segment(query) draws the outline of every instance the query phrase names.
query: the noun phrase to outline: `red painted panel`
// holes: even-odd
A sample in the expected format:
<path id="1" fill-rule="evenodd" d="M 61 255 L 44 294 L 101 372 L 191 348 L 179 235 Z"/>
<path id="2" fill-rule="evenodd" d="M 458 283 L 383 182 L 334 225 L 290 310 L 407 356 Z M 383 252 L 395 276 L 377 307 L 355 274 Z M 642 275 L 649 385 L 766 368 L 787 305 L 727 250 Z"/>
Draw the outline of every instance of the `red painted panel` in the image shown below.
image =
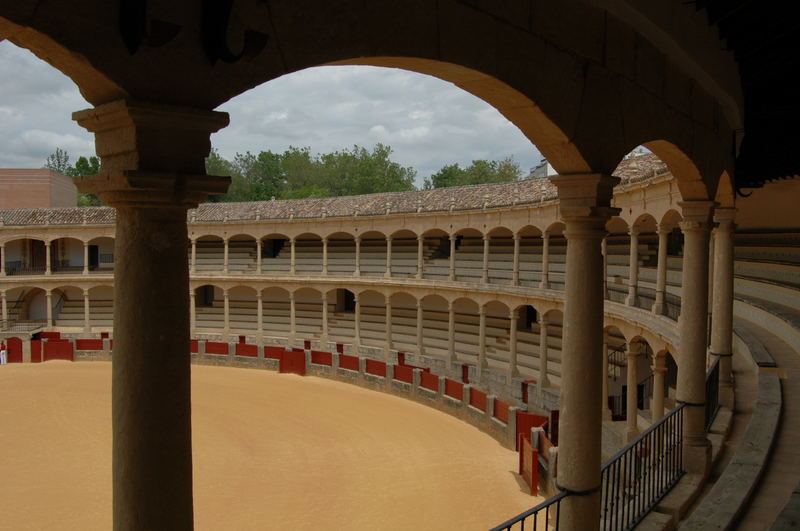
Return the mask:
<path id="1" fill-rule="evenodd" d="M 74 356 L 73 345 L 71 342 L 67 341 L 48 341 L 43 344 L 43 357 L 44 361 L 57 360 L 62 360 L 73 361 Z"/>
<path id="2" fill-rule="evenodd" d="M 486 393 L 476 389 L 472 388 L 470 390 L 470 399 L 469 404 L 474 407 L 482 411 L 486 411 L 487 407 L 487 397 Z"/>
<path id="3" fill-rule="evenodd" d="M 538 495 L 538 453 L 536 449 L 532 447 L 530 439 L 521 436 L 518 442 L 521 441 L 520 460 L 520 473 L 530 488 L 531 495 L 535 496 Z"/>
<path id="4" fill-rule="evenodd" d="M 445 378 L 445 395 L 449 396 L 458 400 L 463 400 L 463 384 L 459 382 Z"/>
<path id="5" fill-rule="evenodd" d="M 336 352 L 342 354 L 344 353 L 344 345 L 341 343 L 336 343 Z"/>
<path id="6" fill-rule="evenodd" d="M 304 340 L 304 349 L 309 350 L 311 349 L 311 340 Z"/>
<path id="7" fill-rule="evenodd" d="M 40 334 L 40 338 L 43 339 L 53 340 L 54 339 L 60 339 L 60 332 L 41 332 Z"/>
<path id="8" fill-rule="evenodd" d="M 387 366 L 385 362 L 377 361 L 378 360 L 366 359 L 366 372 L 370 374 L 380 376 L 386 378 Z"/>
<path id="9" fill-rule="evenodd" d="M 438 391 L 439 383 L 439 376 L 436 375 L 429 372 L 421 372 L 421 380 L 420 382 L 421 386 L 432 391 Z"/>
<path id="10" fill-rule="evenodd" d="M 42 344 L 41 340 L 31 340 L 31 362 L 37 363 L 42 361 Z"/>
<path id="11" fill-rule="evenodd" d="M 462 364 L 462 382 L 466 384 L 469 384 L 469 364 Z"/>
<path id="12" fill-rule="evenodd" d="M 316 364 L 328 366 L 332 366 L 332 353 L 319 351 L 311 351 L 311 362 Z"/>
<path id="13" fill-rule="evenodd" d="M 15 337 L 10 337 L 7 341 L 7 359 L 8 363 L 21 363 L 23 359 L 22 352 L 22 342 L 21 338 Z"/>
<path id="14" fill-rule="evenodd" d="M 199 349 L 198 348 L 198 340 L 194 339 L 193 339 L 191 340 L 190 341 L 190 352 L 193 353 L 198 353 Z"/>
<path id="15" fill-rule="evenodd" d="M 552 410 L 550 414 L 548 435 L 553 444 L 558 445 L 559 431 L 559 410 Z"/>
<path id="16" fill-rule="evenodd" d="M 408 383 L 413 383 L 413 368 L 405 366 L 395 365 L 394 368 L 394 379 L 400 381 Z"/>
<path id="17" fill-rule="evenodd" d="M 305 371 L 306 367 L 305 362 L 305 355 L 303 349 L 294 349 L 290 351 L 285 351 L 280 360 L 279 372 L 284 373 L 289 373 L 298 374 L 305 377 Z"/>
<path id="18" fill-rule="evenodd" d="M 239 356 L 258 357 L 258 346 L 254 345 L 241 343 L 237 343 L 235 346 L 235 355 Z"/>
<path id="19" fill-rule="evenodd" d="M 405 352 L 399 351 L 398 350 L 397 357 L 398 365 L 405 365 Z"/>
<path id="20" fill-rule="evenodd" d="M 114 341 L 112 338 L 109 342 L 109 347 L 112 351 L 113 349 L 113 345 Z"/>
<path id="21" fill-rule="evenodd" d="M 278 359 L 278 360 L 282 359 L 285 348 L 278 346 L 264 346 L 264 352 L 265 358 Z"/>
<path id="22" fill-rule="evenodd" d="M 495 398 L 494 405 L 494 409 L 493 416 L 499 420 L 507 424 L 509 416 L 509 405 L 506 403 Z"/>
<path id="23" fill-rule="evenodd" d="M 530 436 L 530 431 L 532 427 L 541 427 L 548 423 L 548 417 L 544 416 L 531 414 L 519 411 L 516 411 L 516 417 L 517 435 L 523 435 L 529 438 Z"/>
<path id="24" fill-rule="evenodd" d="M 103 350 L 103 343 L 102 339 L 76 339 L 76 350 L 90 351 Z"/>
<path id="25" fill-rule="evenodd" d="M 239 335 L 238 338 L 238 343 L 241 344 L 245 344 L 246 342 L 246 336 L 242 335 Z"/>
<path id="26" fill-rule="evenodd" d="M 340 368 L 349 369 L 349 370 L 358 371 L 359 369 L 359 358 L 357 357 L 344 354 L 340 354 L 339 360 L 339 364 Z"/>
<path id="27" fill-rule="evenodd" d="M 205 346 L 205 350 L 206 354 L 210 354 L 227 355 L 229 346 L 228 347 L 228 343 L 216 342 L 206 342 Z"/>

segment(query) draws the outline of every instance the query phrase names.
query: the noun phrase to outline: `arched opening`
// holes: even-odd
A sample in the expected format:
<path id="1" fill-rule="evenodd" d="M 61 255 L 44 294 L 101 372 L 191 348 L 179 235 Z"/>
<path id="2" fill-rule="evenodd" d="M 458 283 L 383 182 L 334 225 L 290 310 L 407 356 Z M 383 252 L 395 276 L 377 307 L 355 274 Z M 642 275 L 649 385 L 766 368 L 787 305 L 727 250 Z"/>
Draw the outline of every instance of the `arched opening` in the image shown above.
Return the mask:
<path id="1" fill-rule="evenodd" d="M 450 264 L 450 256 L 451 248 L 449 236 L 444 230 L 438 229 L 432 229 L 422 233 L 422 278 L 431 279 L 447 280 L 449 278 Z M 416 274 L 418 266 L 418 240 L 414 248 L 414 273 Z"/>
<path id="2" fill-rule="evenodd" d="M 229 329 L 235 331 L 252 332 L 258 328 L 257 317 L 257 292 L 255 288 L 248 286 L 236 286 L 228 290 L 229 308 Z"/>
<path id="3" fill-rule="evenodd" d="M 111 286 L 98 286 L 89 289 L 90 325 L 92 331 L 97 332 L 112 332 L 114 323 L 114 288 Z"/>
<path id="4" fill-rule="evenodd" d="M 519 239 L 519 285 L 530 287 L 534 287 L 539 286 L 542 281 L 542 252 L 543 246 L 542 231 L 537 227 L 530 225 L 526 225 L 517 232 Z"/>
<path id="5" fill-rule="evenodd" d="M 330 275 L 343 276 L 351 276 L 355 271 L 355 258 L 356 252 L 355 239 L 352 234 L 345 232 L 336 232 L 328 236 L 327 251 L 327 270 Z"/>
<path id="6" fill-rule="evenodd" d="M 405 229 L 401 229 L 391 234 L 391 277 L 407 278 L 412 277 L 416 274 L 417 262 L 417 235 L 412 231 Z"/>
<path id="7" fill-rule="evenodd" d="M 114 239 L 110 237 L 97 237 L 88 241 L 88 268 L 89 272 L 106 273 L 112 273 L 114 269 L 115 256 L 114 253 Z"/>
<path id="8" fill-rule="evenodd" d="M 219 331 L 224 327 L 224 309 L 223 302 L 224 298 L 222 289 L 210 284 L 206 284 L 195 288 L 195 327 L 198 329 Z"/>
<path id="9" fill-rule="evenodd" d="M 305 233 L 298 235 L 295 239 L 295 248 L 296 258 L 295 275 L 309 275 L 318 274 L 323 271 L 322 263 L 323 251 L 323 244 L 320 236 L 313 233 Z"/>
<path id="10" fill-rule="evenodd" d="M 84 246 L 81 240 L 74 238 L 65 237 L 52 240 L 50 243 L 51 251 L 51 269 L 53 273 L 62 272 L 66 273 L 73 272 L 78 272 L 82 270 L 84 265 Z"/>
<path id="11" fill-rule="evenodd" d="M 383 277 L 386 271 L 386 258 L 388 249 L 385 235 L 378 231 L 368 231 L 361 234 L 359 258 L 359 267 L 361 276 L 376 277 Z"/>
<path id="12" fill-rule="evenodd" d="M 513 275 L 514 251 L 514 247 L 513 234 L 511 230 L 505 227 L 496 227 L 488 232 L 489 241 L 488 248 L 488 253 L 489 257 L 487 274 L 489 283 L 502 284 L 511 284 Z"/>
<path id="13" fill-rule="evenodd" d="M 85 312 L 84 293 L 83 289 L 72 286 L 63 286 L 53 289 L 54 305 L 53 318 L 54 322 L 54 326 L 61 328 L 70 328 L 82 330 L 85 326 Z M 91 304 L 91 290 L 90 292 L 90 306 Z"/>
<path id="14" fill-rule="evenodd" d="M 629 291 L 630 267 L 630 246 L 631 238 L 628 223 L 620 217 L 613 217 L 606 224 L 607 235 L 606 240 L 606 294 L 609 300 L 616 302 L 625 302 Z"/>
<path id="15" fill-rule="evenodd" d="M 326 297 L 318 290 L 311 288 L 299 288 L 294 291 L 295 305 L 295 309 L 296 331 L 299 337 L 305 340 L 313 339 L 318 340 L 322 337 L 323 325 L 322 320 L 323 316 L 322 311 L 322 304 Z"/>
<path id="16" fill-rule="evenodd" d="M 239 234 L 230 237 L 228 240 L 228 273 L 239 274 L 255 273 L 257 257 L 256 238 L 248 234 Z"/>
<path id="17" fill-rule="evenodd" d="M 483 259 L 484 253 L 483 233 L 477 229 L 471 228 L 463 228 L 455 232 L 455 280 L 465 282 L 482 282 Z"/>
<path id="18" fill-rule="evenodd" d="M 289 272 L 291 265 L 291 247 L 288 235 L 272 233 L 261 238 L 261 269 L 263 273 Z"/>
<path id="19" fill-rule="evenodd" d="M 196 271 L 201 272 L 222 271 L 224 267 L 224 241 L 222 237 L 211 235 L 200 236 L 196 241 L 195 261 L 194 267 Z"/>

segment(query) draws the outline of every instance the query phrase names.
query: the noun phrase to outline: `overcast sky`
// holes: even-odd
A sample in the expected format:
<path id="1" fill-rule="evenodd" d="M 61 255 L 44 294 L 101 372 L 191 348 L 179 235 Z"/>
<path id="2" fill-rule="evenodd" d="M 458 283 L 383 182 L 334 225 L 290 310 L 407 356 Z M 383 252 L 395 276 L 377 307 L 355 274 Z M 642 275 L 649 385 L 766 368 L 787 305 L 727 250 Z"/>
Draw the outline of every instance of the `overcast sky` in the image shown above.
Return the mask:
<path id="1" fill-rule="evenodd" d="M 212 144 L 226 159 L 238 152 L 281 151 L 290 146 L 310 147 L 312 152 L 323 153 L 357 145 L 370 147 L 379 142 L 393 147 L 393 160 L 418 170 L 417 183 L 446 164 L 457 162 L 464 166 L 474 159 L 499 159 L 512 155 L 525 172 L 539 161 L 539 153 L 520 131 L 489 105 L 449 83 L 427 76 L 400 70 L 358 66 L 338 66 L 309 69 L 271 81 L 233 99 L 218 109 L 230 113 L 231 125 L 212 136 Z M 30 53 L 7 42 L 0 42 L 0 167 L 33 168 L 42 167 L 48 155 L 58 147 L 68 150 L 72 163 L 79 155 L 94 155 L 93 138 L 70 119 L 71 112 L 89 107 L 71 80 Z"/>

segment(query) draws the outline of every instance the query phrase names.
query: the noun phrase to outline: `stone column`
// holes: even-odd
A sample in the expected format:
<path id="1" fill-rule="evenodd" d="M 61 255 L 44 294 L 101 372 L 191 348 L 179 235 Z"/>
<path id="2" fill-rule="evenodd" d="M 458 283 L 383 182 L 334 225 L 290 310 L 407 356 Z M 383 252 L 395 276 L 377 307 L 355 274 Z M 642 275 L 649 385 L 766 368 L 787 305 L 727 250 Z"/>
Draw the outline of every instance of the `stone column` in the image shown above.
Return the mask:
<path id="1" fill-rule="evenodd" d="M 54 327 L 53 320 L 52 292 L 48 289 L 46 292 L 46 309 L 47 327 Z"/>
<path id="2" fill-rule="evenodd" d="M 360 265 L 360 248 L 361 240 L 360 236 L 355 236 L 355 265 L 354 276 L 358 277 L 361 276 Z"/>
<path id="3" fill-rule="evenodd" d="M 608 405 L 609 401 L 608 378 L 609 367 L 608 346 L 608 334 L 606 330 L 603 330 L 602 350 L 603 370 L 602 393 L 602 414 L 603 420 L 612 420 L 612 413 Z"/>
<path id="4" fill-rule="evenodd" d="M 664 315 L 666 308 L 665 297 L 667 273 L 667 244 L 669 231 L 659 225 L 658 232 L 658 253 L 657 276 L 655 301 L 652 307 L 652 312 L 659 315 Z"/>
<path id="5" fill-rule="evenodd" d="M 687 201 L 680 203 L 684 221 L 680 223 L 684 236 L 684 248 L 681 302 L 681 312 L 678 325 L 680 344 L 678 380 L 677 385 L 677 402 L 686 405 L 683 415 L 683 464 L 686 471 L 706 476 L 710 468 L 711 446 L 704 430 L 706 353 L 708 290 L 708 252 L 711 212 L 714 204 L 709 201 Z"/>
<path id="6" fill-rule="evenodd" d="M 257 333 L 259 337 L 258 341 L 260 345 L 263 335 L 263 296 L 260 290 L 257 293 Z"/>
<path id="7" fill-rule="evenodd" d="M 455 317 L 454 304 L 452 300 L 448 300 L 448 358 L 451 363 L 457 361 L 457 356 L 455 350 Z"/>
<path id="8" fill-rule="evenodd" d="M 386 242 L 386 265 L 385 270 L 384 277 L 388 278 L 392 278 L 392 237 L 387 235 Z"/>
<path id="9" fill-rule="evenodd" d="M 360 294 L 355 292 L 354 297 L 355 308 L 354 315 L 354 345 L 357 349 L 360 345 L 361 341 L 360 334 Z"/>
<path id="10" fill-rule="evenodd" d="M 707 325 L 706 329 L 707 335 L 707 346 L 710 350 L 711 340 L 712 318 L 712 308 L 714 297 L 713 293 L 715 288 L 714 284 L 715 272 L 715 240 L 716 232 L 713 228 L 713 223 L 712 226 L 712 230 L 710 233 L 708 254 L 709 252 L 708 262 L 709 266 L 708 277 L 708 294 L 707 298 L 708 304 L 706 321 Z"/>
<path id="11" fill-rule="evenodd" d="M 424 337 L 423 333 L 424 329 L 424 320 L 423 322 L 424 315 L 422 301 L 417 299 L 417 304 L 416 308 L 417 310 L 416 321 L 417 347 L 417 351 L 420 356 L 424 355 Z"/>
<path id="12" fill-rule="evenodd" d="M 187 257 L 187 212 L 210 194 L 224 193 L 231 179 L 205 175 L 204 161 L 210 149 L 209 134 L 228 124 L 226 113 L 166 105 L 128 102 L 120 100 L 72 114 L 79 124 L 95 133 L 97 151 L 102 160 L 101 174 L 76 178 L 80 192 L 98 194 L 102 201 L 116 208 L 114 338 L 112 369 L 113 501 L 113 527 L 116 531 L 146 529 L 193 529 L 189 326 L 189 281 Z"/>
<path id="13" fill-rule="evenodd" d="M 486 311 L 485 306 L 481 305 L 479 308 L 479 333 L 478 358 L 477 369 L 482 378 L 483 370 L 487 366 L 486 355 Z"/>
<path id="14" fill-rule="evenodd" d="M 90 313 L 90 309 L 89 290 L 85 289 L 83 292 L 84 306 L 84 333 L 89 333 L 91 329 Z"/>
<path id="15" fill-rule="evenodd" d="M 6 276 L 5 265 L 5 246 L 4 244 L 0 244 L 0 276 Z"/>
<path id="16" fill-rule="evenodd" d="M 449 236 L 450 246 L 449 269 L 449 280 L 453 282 L 456 278 L 456 246 L 457 236 L 452 234 Z"/>
<path id="17" fill-rule="evenodd" d="M 733 298 L 734 288 L 734 235 L 735 227 L 734 220 L 736 212 L 736 208 L 716 208 L 714 218 L 718 225 L 715 230 L 714 247 L 714 284 L 712 304 L 713 308 L 712 313 L 713 317 L 711 335 L 711 354 L 720 357 L 720 403 L 727 407 L 733 408 L 732 341 Z"/>
<path id="18" fill-rule="evenodd" d="M 50 240 L 45 242 L 46 256 L 46 264 L 45 275 L 52 275 L 51 264 L 51 244 Z"/>
<path id="19" fill-rule="evenodd" d="M 328 240 L 327 236 L 322 238 L 323 247 L 322 270 L 323 275 L 328 275 Z"/>
<path id="20" fill-rule="evenodd" d="M 510 382 L 512 378 L 520 376 L 517 365 L 517 329 L 519 317 L 519 310 L 516 308 L 510 310 L 509 315 L 510 324 L 509 333 L 509 360 L 508 381 Z"/>
<path id="21" fill-rule="evenodd" d="M 484 234 L 483 239 L 483 253 L 482 276 L 482 283 L 488 283 L 489 252 L 490 236 Z"/>
<path id="22" fill-rule="evenodd" d="M 626 443 L 632 441 L 639 433 L 637 420 L 638 420 L 637 388 L 638 384 L 637 364 L 639 355 L 643 353 L 645 347 L 641 342 L 635 341 L 629 344 L 626 354 L 626 376 L 627 383 L 626 410 L 626 426 L 625 439 Z"/>
<path id="23" fill-rule="evenodd" d="M 196 295 L 194 289 L 190 288 L 189 291 L 189 295 L 190 301 L 189 305 L 190 313 L 190 338 L 193 338 L 196 334 Z"/>
<path id="24" fill-rule="evenodd" d="M 196 273 L 196 252 L 197 242 L 196 238 L 191 238 L 191 252 L 190 269 L 190 273 L 192 274 Z"/>
<path id="25" fill-rule="evenodd" d="M 514 244 L 513 251 L 512 279 L 512 285 L 517 286 L 519 285 L 520 253 L 520 242 L 521 236 L 518 234 L 513 234 L 513 240 Z"/>
<path id="26" fill-rule="evenodd" d="M 0 302 L 2 314 L 1 318 L 4 324 L 7 324 L 8 320 L 7 302 L 6 291 L 4 290 L 0 290 Z"/>
<path id="27" fill-rule="evenodd" d="M 626 301 L 626 305 L 635 307 L 637 299 L 639 265 L 638 252 L 638 240 L 639 232 L 638 228 L 632 227 L 629 232 L 630 238 L 629 263 L 629 289 Z"/>
<path id="28" fill-rule="evenodd" d="M 539 386 L 540 390 L 550 386 L 548 375 L 548 320 L 544 315 L 540 314 L 539 318 L 540 332 L 539 344 L 540 348 L 540 367 Z"/>
<path id="29" fill-rule="evenodd" d="M 608 267 L 607 244 L 607 236 L 603 238 L 601 245 L 602 263 L 602 274 L 603 278 L 602 283 L 602 290 L 603 298 L 606 299 L 608 298 L 608 290 L 607 285 L 608 273 L 607 269 Z"/>
<path id="30" fill-rule="evenodd" d="M 321 341 L 323 344 L 323 348 L 327 348 L 328 336 L 328 304 L 327 299 L 328 297 L 327 292 L 323 292 L 321 296 L 322 310 L 322 316 L 321 318 L 322 322 Z"/>
<path id="31" fill-rule="evenodd" d="M 229 297 L 228 288 L 223 289 L 224 303 L 224 311 L 223 334 L 223 341 L 227 340 L 230 334 L 230 322 L 229 301 Z"/>
<path id="32" fill-rule="evenodd" d="M 653 376 L 653 394 L 651 404 L 651 410 L 652 424 L 657 422 L 664 416 L 665 377 L 666 371 L 665 355 L 656 355 L 654 358 L 654 365 L 652 366 Z"/>
<path id="33" fill-rule="evenodd" d="M 296 240 L 293 236 L 290 240 L 290 274 L 294 275 L 296 272 Z"/>
<path id="34" fill-rule="evenodd" d="M 88 275 L 89 271 L 89 242 L 83 242 L 83 268 L 82 275 Z"/>
<path id="35" fill-rule="evenodd" d="M 229 269 L 229 239 L 225 237 L 223 241 L 224 245 L 224 251 L 223 272 L 228 275 Z"/>
<path id="36" fill-rule="evenodd" d="M 290 311 L 290 329 L 289 346 L 293 347 L 296 343 L 296 303 L 294 290 L 289 293 Z"/>
<path id="37" fill-rule="evenodd" d="M 418 243 L 417 267 L 416 278 L 420 279 L 423 278 L 423 253 L 424 237 L 421 235 L 417 237 Z"/>
<path id="38" fill-rule="evenodd" d="M 262 274 L 262 242 L 259 237 L 256 241 L 256 249 L 257 253 L 256 258 L 256 269 L 258 275 Z"/>
<path id="39" fill-rule="evenodd" d="M 620 180 L 604 174 L 573 174 L 550 177 L 558 189 L 561 215 L 566 227 L 564 232 L 567 241 L 565 301 L 561 369 L 560 419 L 558 488 L 579 494 L 562 500 L 560 527 L 563 531 L 597 529 L 600 518 L 600 485 L 602 416 L 601 412 L 603 304 L 602 289 L 602 263 L 601 246 L 607 220 L 620 210 L 610 207 L 613 186 Z"/>
<path id="40" fill-rule="evenodd" d="M 393 347 L 392 326 L 392 304 L 390 295 L 385 295 L 385 327 L 386 331 L 385 346 L 384 350 L 385 354 L 385 359 L 389 360 L 389 355 Z"/>
<path id="41" fill-rule="evenodd" d="M 549 233 L 545 232 L 542 237 L 543 239 L 542 270 L 542 279 L 540 283 L 540 288 L 545 289 L 549 289 L 549 241 L 550 237 Z"/>

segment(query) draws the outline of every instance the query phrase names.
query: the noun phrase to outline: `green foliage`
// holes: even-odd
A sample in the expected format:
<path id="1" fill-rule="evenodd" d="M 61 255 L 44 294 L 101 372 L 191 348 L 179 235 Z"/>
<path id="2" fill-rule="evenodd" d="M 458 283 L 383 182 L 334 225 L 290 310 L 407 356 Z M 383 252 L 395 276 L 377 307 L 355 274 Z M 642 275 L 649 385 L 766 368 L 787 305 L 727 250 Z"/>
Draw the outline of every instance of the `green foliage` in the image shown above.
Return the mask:
<path id="1" fill-rule="evenodd" d="M 94 156 L 87 158 L 83 156 L 79 156 L 74 166 L 69 165 L 69 155 L 67 151 L 57 147 L 55 152 L 48 156 L 44 167 L 60 173 L 74 178 L 84 176 L 93 175 L 100 172 L 100 161 L 98 157 Z M 103 204 L 95 194 L 79 194 L 78 201 L 78 206 L 101 206 Z"/>
<path id="2" fill-rule="evenodd" d="M 44 167 L 51 170 L 62 174 L 67 175 L 70 169 L 69 162 L 69 155 L 66 150 L 60 148 L 56 148 L 56 151 L 47 157 Z"/>
<path id="3" fill-rule="evenodd" d="M 474 160 L 470 166 L 462 169 L 458 164 L 447 165 L 437 172 L 425 179 L 423 189 L 430 189 L 466 185 L 489 183 L 507 182 L 519 180 L 522 176 L 522 172 L 518 163 L 514 161 L 511 156 L 498 161 Z"/>

